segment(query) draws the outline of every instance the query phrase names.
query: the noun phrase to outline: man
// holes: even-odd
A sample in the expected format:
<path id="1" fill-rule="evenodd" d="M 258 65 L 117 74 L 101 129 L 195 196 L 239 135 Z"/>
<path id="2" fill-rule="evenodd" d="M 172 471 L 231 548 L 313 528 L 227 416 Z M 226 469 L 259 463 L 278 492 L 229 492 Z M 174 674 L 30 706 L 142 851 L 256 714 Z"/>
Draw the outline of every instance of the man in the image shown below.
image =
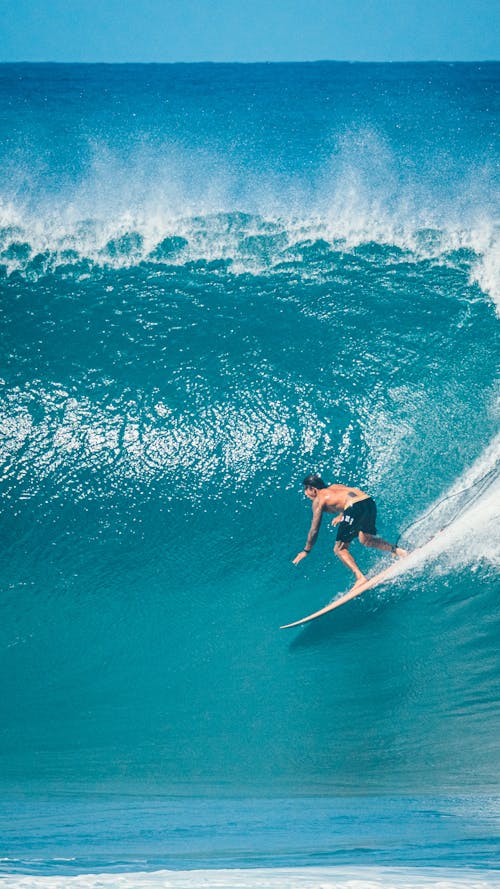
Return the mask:
<path id="1" fill-rule="evenodd" d="M 360 570 L 349 550 L 350 543 L 357 537 L 363 545 L 390 552 L 395 557 L 401 558 L 408 554 L 405 550 L 389 543 L 376 535 L 376 504 L 372 498 L 358 488 L 341 484 L 326 485 L 319 475 L 311 474 L 304 479 L 304 493 L 312 502 L 312 522 L 304 549 L 293 559 L 293 564 L 297 564 L 308 555 L 316 540 L 321 522 L 323 513 L 340 513 L 332 521 L 332 525 L 337 527 L 337 536 L 334 551 L 341 561 L 354 572 L 356 579 L 355 587 L 367 580 Z"/>

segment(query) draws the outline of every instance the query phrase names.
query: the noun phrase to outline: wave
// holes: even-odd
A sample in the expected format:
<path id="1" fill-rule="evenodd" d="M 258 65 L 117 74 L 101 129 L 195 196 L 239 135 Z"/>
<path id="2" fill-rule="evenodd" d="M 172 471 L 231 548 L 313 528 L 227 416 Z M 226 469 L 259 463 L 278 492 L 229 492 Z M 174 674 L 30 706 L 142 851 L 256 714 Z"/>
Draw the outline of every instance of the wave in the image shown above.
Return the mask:
<path id="1" fill-rule="evenodd" d="M 102 269 L 125 269 L 144 264 L 182 266 L 200 262 L 217 264 L 234 274 L 295 271 L 306 276 L 333 267 L 337 254 L 367 245 L 392 248 L 392 259 L 401 263 L 431 260 L 467 269 L 470 285 L 476 284 L 500 305 L 499 229 L 496 210 L 494 173 L 489 162 L 474 154 L 464 170 L 438 146 L 419 159 L 407 156 L 376 129 L 341 130 L 325 142 L 335 144 L 329 155 L 321 145 L 313 175 L 294 160 L 286 170 L 275 168 L 275 159 L 265 154 L 252 159 L 226 152 L 214 153 L 200 146 L 180 147 L 168 142 L 154 148 L 132 142 L 120 150 L 100 139 L 86 144 L 79 136 L 78 149 L 91 154 L 87 164 L 68 175 L 68 160 L 53 159 L 54 168 L 32 172 L 37 163 L 31 156 L 22 163 L 6 158 L 6 177 L 0 193 L 0 266 L 7 275 L 17 272 L 34 278 L 63 269 L 86 275 Z"/>
<path id="2" fill-rule="evenodd" d="M 206 99 L 178 98 L 177 118 L 147 85 L 138 100 L 133 74 L 115 118 L 101 84 L 110 72 L 78 71 L 70 85 L 58 74 L 47 88 L 67 140 L 54 144 L 45 106 L 45 131 L 36 126 L 39 92 L 27 96 L 36 109 L 19 129 L 15 101 L 0 198 L 0 284 L 3 302 L 0 459 L 5 543 L 3 640 L 7 779 L 115 781 L 117 758 L 133 781 L 150 774 L 159 788 L 174 782 L 301 788 L 491 787 L 497 780 L 494 594 L 498 450 L 492 301 L 500 302 L 492 171 L 482 161 L 490 136 L 490 116 L 467 116 L 479 107 L 476 81 L 460 80 L 463 96 L 451 115 L 449 82 L 423 95 L 421 75 L 401 92 L 399 79 L 381 93 L 385 70 L 356 83 L 366 109 L 372 96 L 380 128 L 349 124 L 364 118 L 351 103 L 351 81 L 340 94 L 341 122 L 330 116 L 314 82 L 283 118 L 281 84 L 261 90 L 259 108 L 251 104 L 252 82 L 234 116 L 205 119 Z M 349 582 L 323 531 L 314 554 L 297 572 L 289 566 L 310 522 L 299 479 L 314 468 L 329 481 L 354 481 L 378 499 L 381 534 L 391 541 L 413 519 L 420 519 L 407 534 L 410 545 L 428 544 L 404 565 L 417 575 L 404 600 L 368 616 L 369 596 L 308 634 L 311 645 L 290 649 L 275 628 L 294 614 L 307 613 Z M 150 148 L 130 131 L 131 103 L 142 107 Z M 358 549 L 362 570 L 373 568 L 378 554 Z M 177 120 L 177 148 L 163 143 Z M 234 108 L 233 93 L 224 87 L 225 109 Z M 89 101 L 88 81 L 93 75 L 96 101 Z M 320 122 L 309 140 L 312 109 Z M 81 82 L 87 99 L 73 103 Z M 484 597 L 480 621 L 476 593 Z"/>
<path id="3" fill-rule="evenodd" d="M 65 224 L 49 219 L 30 220 L 0 205 L 0 268 L 7 276 L 18 272 L 32 280 L 56 272 L 73 272 L 78 277 L 107 269 L 129 269 L 145 263 L 157 268 L 164 266 L 189 266 L 195 263 L 211 264 L 212 269 L 237 274 L 287 273 L 292 271 L 306 276 L 334 268 L 337 258 L 364 245 L 390 249 L 378 258 L 382 261 L 416 264 L 430 260 L 467 270 L 470 285 L 476 284 L 500 307 L 500 276 L 498 231 L 492 222 L 482 222 L 475 227 L 440 228 L 436 222 L 397 224 L 361 215 L 354 221 L 332 214 L 332 219 L 315 216 L 308 218 L 263 217 L 237 212 L 165 219 L 156 217 L 138 219 L 128 212 L 119 218 L 104 220 L 78 220 Z"/>

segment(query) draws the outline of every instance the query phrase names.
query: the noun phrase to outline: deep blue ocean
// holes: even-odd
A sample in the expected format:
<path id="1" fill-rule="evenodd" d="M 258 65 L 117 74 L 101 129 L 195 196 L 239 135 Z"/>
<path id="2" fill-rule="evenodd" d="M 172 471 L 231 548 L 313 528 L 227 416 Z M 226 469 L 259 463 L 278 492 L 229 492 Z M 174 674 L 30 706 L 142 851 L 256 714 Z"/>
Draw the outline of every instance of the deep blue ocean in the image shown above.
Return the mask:
<path id="1" fill-rule="evenodd" d="M 500 886 L 499 434 L 498 339 L 500 280 L 498 225 L 498 64 L 324 64 L 0 65 L 0 598 L 0 887 L 251 887 L 336 889 Z M 335 533 L 325 521 L 314 550 L 298 567 L 291 560 L 304 545 L 312 514 L 301 481 L 310 471 L 367 490 L 377 501 L 379 533 L 421 550 L 395 579 L 305 628 L 283 631 L 279 626 L 314 611 L 351 586 L 349 571 L 332 555 Z M 382 569 L 387 558 L 354 542 L 352 551 L 365 573 Z"/>

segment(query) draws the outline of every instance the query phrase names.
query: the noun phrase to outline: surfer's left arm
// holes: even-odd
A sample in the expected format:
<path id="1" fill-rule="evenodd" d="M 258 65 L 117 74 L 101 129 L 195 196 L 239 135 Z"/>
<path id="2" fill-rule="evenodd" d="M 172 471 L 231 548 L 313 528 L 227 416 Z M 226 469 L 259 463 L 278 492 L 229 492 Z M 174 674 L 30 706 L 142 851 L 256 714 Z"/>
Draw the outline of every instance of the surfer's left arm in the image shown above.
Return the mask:
<path id="1" fill-rule="evenodd" d="M 316 504 L 314 501 L 312 508 L 313 512 L 313 516 L 305 547 L 293 560 L 293 564 L 298 564 L 302 559 L 306 557 L 312 548 L 317 538 L 323 514 L 323 508 L 321 504 Z"/>

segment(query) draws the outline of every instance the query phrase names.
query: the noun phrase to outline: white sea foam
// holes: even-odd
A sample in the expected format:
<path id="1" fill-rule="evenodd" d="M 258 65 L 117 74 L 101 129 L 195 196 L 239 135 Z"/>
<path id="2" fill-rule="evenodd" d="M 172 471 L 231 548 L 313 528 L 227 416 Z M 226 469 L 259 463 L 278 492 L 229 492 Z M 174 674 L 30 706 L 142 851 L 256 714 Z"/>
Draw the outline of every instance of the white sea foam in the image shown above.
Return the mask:
<path id="1" fill-rule="evenodd" d="M 367 243 L 394 246 L 405 253 L 405 261 L 433 260 L 453 264 L 452 253 L 468 251 L 469 276 L 500 308 L 500 246 L 490 187 L 477 172 L 478 184 L 472 179 L 459 195 L 437 200 L 432 188 L 415 182 L 401 186 L 388 148 L 372 133 L 346 135 L 328 169 L 317 172 L 317 182 L 306 189 L 299 183 L 232 169 L 199 152 L 184 159 L 172 153 L 158 156 L 136 153 L 125 166 L 104 146 L 95 146 L 94 159 L 85 180 L 55 195 L 36 194 L 30 200 L 5 193 L 0 196 L 0 261 L 10 273 L 18 270 L 35 274 L 87 261 L 99 267 L 126 268 L 143 261 L 182 264 L 188 261 L 231 261 L 234 273 L 269 271 L 284 262 L 301 262 L 303 247 L 322 240 L 338 250 L 350 250 Z M 166 245 L 167 239 L 183 239 L 182 243 Z"/>
<path id="2" fill-rule="evenodd" d="M 232 260 L 245 270 L 269 269 L 286 260 L 301 259 L 302 247 L 323 241 L 340 250 L 350 250 L 367 243 L 393 246 L 407 253 L 405 260 L 435 259 L 450 262 L 449 254 L 463 250 L 471 252 L 471 278 L 496 298 L 500 298 L 499 242 L 497 225 L 489 218 L 468 218 L 466 226 L 461 220 L 450 220 L 426 211 L 407 217 L 401 212 L 384 208 L 380 201 L 351 189 L 347 194 L 333 195 L 331 206 L 296 212 L 291 207 L 270 213 L 265 207 L 250 214 L 244 207 L 218 206 L 207 212 L 175 212 L 171 206 L 117 207 L 100 216 L 96 209 L 86 217 L 78 215 L 73 204 L 34 211 L 0 200 L 0 244 L 1 260 L 9 272 L 26 269 L 35 256 L 44 258 L 47 268 L 88 260 L 100 266 L 115 268 L 131 267 L 144 260 L 177 264 L 203 259 L 207 261 Z M 166 239 L 181 238 L 187 243 L 163 256 L 161 248 Z"/>
<path id="3" fill-rule="evenodd" d="M 400 573 L 421 568 L 424 564 L 433 563 L 435 570 L 439 571 L 485 563 L 493 567 L 500 567 L 500 434 L 498 434 L 477 460 L 457 480 L 445 494 L 417 519 L 405 536 L 406 543 L 416 546 L 425 544 L 401 564 Z"/>
<path id="4" fill-rule="evenodd" d="M 0 876 L 0 886 L 4 889 L 185 889 L 432 889 L 498 889 L 500 885 L 500 872 L 462 869 L 392 868 L 369 867 L 361 868 L 313 867 L 299 868 L 163 871 L 154 872 L 89 874 L 74 876 Z"/>

